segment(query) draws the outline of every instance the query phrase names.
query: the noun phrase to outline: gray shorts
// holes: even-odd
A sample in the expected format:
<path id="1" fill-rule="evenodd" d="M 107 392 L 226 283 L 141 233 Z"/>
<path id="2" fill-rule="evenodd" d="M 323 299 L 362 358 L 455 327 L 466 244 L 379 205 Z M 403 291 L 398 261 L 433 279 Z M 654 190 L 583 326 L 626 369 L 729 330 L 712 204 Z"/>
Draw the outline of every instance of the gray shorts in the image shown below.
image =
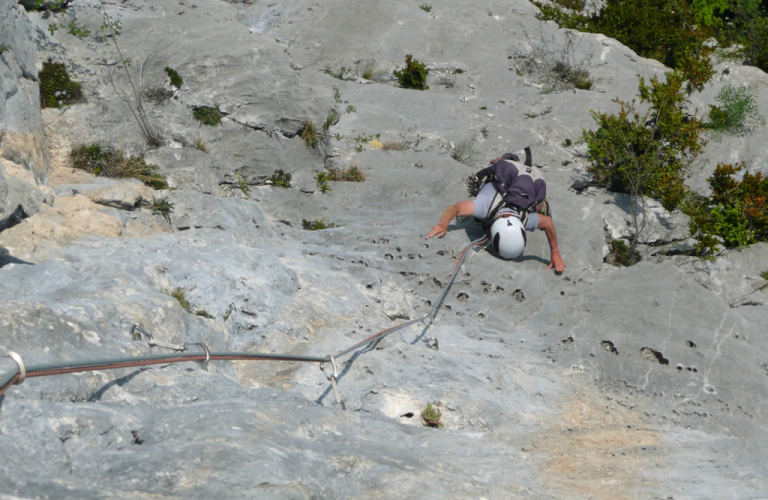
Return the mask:
<path id="1" fill-rule="evenodd" d="M 474 201 L 474 210 L 473 214 L 476 219 L 484 222 L 492 206 L 501 201 L 501 196 L 496 190 L 492 184 L 488 183 L 482 187 Z M 528 215 L 525 227 L 525 231 L 533 231 L 538 227 L 539 217 L 537 213 L 533 212 Z M 520 219 L 520 214 L 515 210 L 511 208 L 501 208 L 497 214 L 506 213 L 511 213 Z"/>

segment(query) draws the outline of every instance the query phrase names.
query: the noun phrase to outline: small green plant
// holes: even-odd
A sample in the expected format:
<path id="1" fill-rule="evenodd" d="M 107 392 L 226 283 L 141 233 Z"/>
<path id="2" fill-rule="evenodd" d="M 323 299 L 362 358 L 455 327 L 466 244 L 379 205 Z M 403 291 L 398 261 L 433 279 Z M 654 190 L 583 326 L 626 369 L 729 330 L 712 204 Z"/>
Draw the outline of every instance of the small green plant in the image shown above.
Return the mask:
<path id="1" fill-rule="evenodd" d="M 328 184 L 329 176 L 328 172 L 322 171 L 317 174 L 316 178 L 316 182 L 319 189 L 321 193 L 326 194 L 332 191 Z"/>
<path id="2" fill-rule="evenodd" d="M 336 111 L 331 111 L 327 117 L 325 122 L 323 125 L 323 130 L 325 134 L 328 134 L 330 127 L 337 124 L 339 120 L 338 115 L 337 117 Z"/>
<path id="3" fill-rule="evenodd" d="M 170 213 L 172 212 L 174 204 L 167 199 L 167 197 L 161 198 L 153 198 L 151 206 L 153 214 L 157 215 L 161 215 L 170 222 Z"/>
<path id="4" fill-rule="evenodd" d="M 291 188 L 291 174 L 286 172 L 281 169 L 277 169 L 270 178 L 269 180 L 272 186 L 276 187 L 287 188 Z"/>
<path id="5" fill-rule="evenodd" d="M 431 404 L 433 403 L 428 403 L 427 407 L 421 412 L 421 416 L 423 425 L 429 427 L 435 428 L 439 428 L 443 427 L 441 420 L 442 414 L 439 409 Z"/>
<path id="6" fill-rule="evenodd" d="M 319 139 L 317 131 L 312 119 L 307 119 L 299 130 L 298 133 L 299 137 L 303 140 L 308 148 L 313 149 L 317 149 L 319 143 Z"/>
<path id="7" fill-rule="evenodd" d="M 180 287 L 175 287 L 169 294 L 170 296 L 176 299 L 184 310 L 191 313 L 191 306 L 189 302 L 186 298 L 184 289 Z"/>
<path id="8" fill-rule="evenodd" d="M 562 145 L 565 147 L 569 147 L 572 145 L 572 141 L 568 138 L 567 138 L 563 141 Z"/>
<path id="9" fill-rule="evenodd" d="M 768 270 L 766 270 L 762 272 L 761 271 L 760 275 L 762 279 L 767 280 L 768 280 Z"/>
<path id="10" fill-rule="evenodd" d="M 422 63 L 417 60 L 409 53 L 405 58 L 405 68 L 401 70 L 394 70 L 393 75 L 399 82 L 402 87 L 420 90 L 427 90 L 429 87 L 426 82 L 429 71 Z"/>
<path id="11" fill-rule="evenodd" d="M 487 110 L 487 106 L 482 106 L 478 109 L 483 110 Z"/>
<path id="12" fill-rule="evenodd" d="M 350 104 L 350 105 L 347 106 L 346 111 L 348 113 L 355 113 L 356 111 L 356 110 L 355 106 L 354 106 Z"/>
<path id="13" fill-rule="evenodd" d="M 463 74 L 464 72 L 464 70 L 460 68 L 456 68 L 454 71 L 455 74 Z"/>
<path id="14" fill-rule="evenodd" d="M 57 108 L 77 102 L 83 99 L 83 95 L 80 84 L 71 80 L 64 64 L 62 63 L 55 63 L 49 58 L 43 65 L 39 74 L 40 96 L 41 107 L 44 108 L 50 107 Z"/>
<path id="15" fill-rule="evenodd" d="M 223 114 L 218 107 L 202 106 L 195 106 L 193 109 L 194 118 L 202 124 L 209 126 L 216 126 L 220 124 Z"/>
<path id="16" fill-rule="evenodd" d="M 178 88 L 181 88 L 183 85 L 183 78 L 179 75 L 177 71 L 170 67 L 166 66 L 164 69 L 165 73 L 168 75 L 171 86 Z"/>
<path id="17" fill-rule="evenodd" d="M 5 52 L 10 50 L 11 48 L 12 47 L 8 44 L 3 44 L 1 45 L 0 46 L 0 55 L 1 55 Z"/>
<path id="18" fill-rule="evenodd" d="M 373 78 L 374 72 L 375 67 L 374 64 L 370 63 L 363 68 L 362 77 L 367 80 L 369 80 Z"/>
<path id="19" fill-rule="evenodd" d="M 482 136 L 487 139 L 489 135 L 489 131 L 487 126 L 484 126 L 479 129 L 479 130 Z"/>
<path id="20" fill-rule="evenodd" d="M 630 252 L 629 246 L 622 240 L 617 239 L 611 242 L 609 253 L 605 258 L 605 262 L 618 267 L 629 267 L 639 262 L 640 258 L 639 254 L 635 251 Z"/>
<path id="21" fill-rule="evenodd" d="M 342 101 L 340 90 L 335 86 L 333 86 L 333 98 L 336 103 L 341 103 Z"/>
<path id="22" fill-rule="evenodd" d="M 432 6 L 425 3 L 424 3 L 419 6 L 420 8 L 421 9 L 426 12 L 431 12 L 432 8 Z"/>
<path id="23" fill-rule="evenodd" d="M 302 228 L 305 230 L 309 230 L 313 231 L 320 230 L 337 227 L 334 223 L 327 223 L 322 219 L 315 219 L 311 220 L 303 219 L 302 222 Z"/>
<path id="24" fill-rule="evenodd" d="M 359 165 L 354 164 L 344 168 L 332 167 L 328 168 L 327 177 L 327 181 L 354 182 L 360 182 L 364 181 L 366 177 L 365 174 Z"/>
<path id="25" fill-rule="evenodd" d="M 199 316 L 207 318 L 212 319 L 215 317 L 206 311 L 208 310 L 202 309 L 198 309 L 195 313 L 196 316 Z"/>
<path id="26" fill-rule="evenodd" d="M 78 24 L 73 20 L 67 24 L 68 34 L 75 36 L 82 39 L 91 35 L 91 31 Z"/>
<path id="27" fill-rule="evenodd" d="M 73 167 L 87 171 L 98 176 L 118 178 L 135 178 L 155 189 L 169 189 L 164 175 L 158 173 L 155 165 L 147 164 L 141 156 L 133 155 L 128 155 L 120 149 L 95 143 L 88 145 L 75 146 L 70 153 Z"/>
<path id="28" fill-rule="evenodd" d="M 759 127 L 765 125 L 765 120 L 760 116 L 753 89 L 746 87 L 735 88 L 730 83 L 721 89 L 716 98 L 719 106 L 709 105 L 709 121 L 705 126 L 715 131 L 724 132 L 735 135 L 742 135 L 753 131 Z"/>
<path id="29" fill-rule="evenodd" d="M 334 134 L 334 136 L 337 141 L 341 141 L 343 138 L 343 136 L 339 133 L 338 132 Z"/>
<path id="30" fill-rule="evenodd" d="M 223 321 L 226 322 L 234 311 L 235 311 L 235 305 L 234 303 L 230 303 L 224 313 L 222 317 Z"/>
<path id="31" fill-rule="evenodd" d="M 240 191 L 246 196 L 248 196 L 251 190 L 251 188 L 246 179 L 243 175 L 239 173 L 234 174 L 235 179 L 238 184 Z"/>
<path id="32" fill-rule="evenodd" d="M 342 65 L 337 71 L 333 71 L 328 64 L 324 69 L 325 73 L 337 79 L 344 80 L 348 80 L 352 78 L 352 69 Z"/>
<path id="33" fill-rule="evenodd" d="M 368 143 L 373 140 L 376 139 L 378 140 L 380 137 L 380 133 L 378 133 L 374 135 L 358 134 L 354 139 L 357 144 L 363 144 Z"/>

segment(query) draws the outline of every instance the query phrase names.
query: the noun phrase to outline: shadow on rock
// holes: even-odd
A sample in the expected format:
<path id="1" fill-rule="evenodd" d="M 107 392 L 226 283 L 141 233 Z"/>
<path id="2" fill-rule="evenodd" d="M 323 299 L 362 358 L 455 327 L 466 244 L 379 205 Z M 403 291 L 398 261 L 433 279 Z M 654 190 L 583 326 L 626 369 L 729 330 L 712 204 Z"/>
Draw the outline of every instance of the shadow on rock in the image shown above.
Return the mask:
<path id="1" fill-rule="evenodd" d="M 100 401 L 101 398 L 108 390 L 116 385 L 121 387 L 130 381 L 134 377 L 139 374 L 149 369 L 149 367 L 143 367 L 125 376 L 121 377 L 109 382 L 92 395 L 90 397 L 88 400 L 90 402 L 95 402 Z"/>
<path id="2" fill-rule="evenodd" d="M 11 256 L 6 248 L 0 247 L 0 269 L 6 265 L 11 264 L 20 264 L 35 265 L 31 262 L 24 261 L 15 257 Z"/>

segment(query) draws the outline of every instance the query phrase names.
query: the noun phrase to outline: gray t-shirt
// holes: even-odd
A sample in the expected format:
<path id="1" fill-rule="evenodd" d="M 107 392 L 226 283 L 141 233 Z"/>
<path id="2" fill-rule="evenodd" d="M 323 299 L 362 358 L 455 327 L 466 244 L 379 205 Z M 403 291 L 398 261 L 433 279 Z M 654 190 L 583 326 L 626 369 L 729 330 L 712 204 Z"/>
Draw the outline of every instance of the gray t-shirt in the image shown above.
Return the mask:
<path id="1" fill-rule="evenodd" d="M 498 194 L 491 182 L 482 187 L 474 201 L 474 217 L 479 220 L 485 220 L 495 196 Z M 534 212 L 529 214 L 525 226 L 525 231 L 532 231 L 537 228 L 539 221 L 538 213 Z M 511 208 L 501 208 L 497 214 L 508 213 L 512 213 L 514 216 L 519 217 L 517 211 Z"/>

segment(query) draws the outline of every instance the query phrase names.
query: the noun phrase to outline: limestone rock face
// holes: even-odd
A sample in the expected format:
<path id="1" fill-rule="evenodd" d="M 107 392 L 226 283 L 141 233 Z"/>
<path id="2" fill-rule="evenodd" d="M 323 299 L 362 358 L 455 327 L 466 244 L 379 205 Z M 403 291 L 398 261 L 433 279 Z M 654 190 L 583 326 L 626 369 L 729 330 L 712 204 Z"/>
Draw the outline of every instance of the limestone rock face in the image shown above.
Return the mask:
<path id="1" fill-rule="evenodd" d="M 0 69 L 0 130 L 3 134 L 0 138 L 0 156 L 14 161 L 33 171 L 37 180 L 42 183 L 47 177 L 50 167 L 50 160 L 45 138 L 40 110 L 37 62 L 37 34 L 33 25 L 28 20 L 23 8 L 14 1 L 2 1 L 0 5 L 0 44 L 4 47 Z"/>
<path id="2" fill-rule="evenodd" d="M 36 45 L 34 39 L 34 29 L 21 6 L 12 1 L 2 1 L 0 7 L 0 44 L 3 48 L 0 67 L 0 157 L 13 161 L 34 173 L 32 185 L 20 181 L 14 176 L 6 176 L 4 166 L 0 164 L 0 231 L 37 212 L 43 197 L 34 186 L 45 182 L 50 166 L 50 161 L 44 133 L 40 108 L 36 64 Z"/>
<path id="3" fill-rule="evenodd" d="M 73 0 L 64 13 L 27 13 L 28 25 L 41 52 L 3 65 L 26 86 L 23 68 L 35 76 L 35 66 L 52 55 L 66 62 L 87 100 L 61 110 L 43 112 L 53 165 L 49 189 L 37 188 L 24 195 L 31 199 L 0 207 L 39 205 L 0 233 L 0 354 L 12 349 L 28 367 L 139 356 L 201 354 L 201 361 L 105 369 L 28 379 L 0 396 L 0 496 L 9 498 L 763 499 L 768 490 L 768 267 L 766 244 L 726 251 L 713 263 L 683 254 L 691 242 L 685 217 L 648 204 L 649 230 L 639 244 L 643 260 L 631 268 L 617 268 L 603 262 L 608 241 L 631 236 L 628 198 L 589 185 L 583 145 L 574 145 L 583 130 L 594 126 L 588 110 L 617 110 L 613 99 L 632 100 L 639 77 L 663 76 L 668 69 L 601 35 L 570 33 L 536 19 L 537 8 L 527 0 L 468 2 L 446 0 L 427 12 L 414 2 L 138 0 L 105 4 L 107 15 L 121 22 L 119 36 L 104 36 L 99 1 Z M 550 246 L 543 232 L 529 232 L 524 255 L 506 262 L 484 248 L 470 251 L 429 327 L 422 320 L 438 306 L 439 299 L 468 243 L 484 235 L 472 219 L 452 221 L 444 238 L 424 238 L 445 207 L 467 198 L 462 180 L 504 153 L 530 146 L 541 167 L 565 264 L 563 276 L 549 270 Z M 167 177 L 171 190 L 156 191 L 133 180 L 94 177 L 69 165 L 69 149 L 78 144 L 104 143 L 140 155 Z M 764 152 L 755 137 L 711 140 L 689 182 L 699 190 L 709 168 L 730 154 L 761 168 Z M 596 83 L 592 91 L 552 86 L 552 75 L 540 72 L 541 59 L 566 53 L 568 61 L 584 61 Z M 2 160 L 0 196 L 23 198 L 18 184 L 35 185 L 33 156 Z M 391 71 L 402 68 L 407 53 L 430 68 L 427 92 L 400 88 Z M 768 86 L 768 77 L 738 66 L 693 99 L 698 110 L 710 103 L 723 82 Z M 163 138 L 163 146 L 150 150 L 129 107 L 137 104 L 128 76 L 141 87 L 147 119 Z M 287 355 L 290 361 L 207 361 L 204 353 Z M 339 353 L 371 336 L 414 319 L 415 323 L 360 349 Z M 75 21 L 92 34 L 80 40 L 63 28 L 50 35 L 49 24 Z M 195 108 L 218 107 L 222 122 L 212 127 L 195 119 Z M 28 137 L 24 111 L 3 112 L 19 137 Z M 24 25 L 24 12 L 11 2 L 0 0 L 5 19 Z M 429 403 L 439 412 L 441 428 L 426 427 L 421 414 Z M 0 357 L 0 379 L 18 369 L 12 358 Z M 171 86 L 165 68 L 174 68 L 184 80 L 181 86 Z M 118 65 L 119 51 L 131 61 L 128 73 Z"/>

